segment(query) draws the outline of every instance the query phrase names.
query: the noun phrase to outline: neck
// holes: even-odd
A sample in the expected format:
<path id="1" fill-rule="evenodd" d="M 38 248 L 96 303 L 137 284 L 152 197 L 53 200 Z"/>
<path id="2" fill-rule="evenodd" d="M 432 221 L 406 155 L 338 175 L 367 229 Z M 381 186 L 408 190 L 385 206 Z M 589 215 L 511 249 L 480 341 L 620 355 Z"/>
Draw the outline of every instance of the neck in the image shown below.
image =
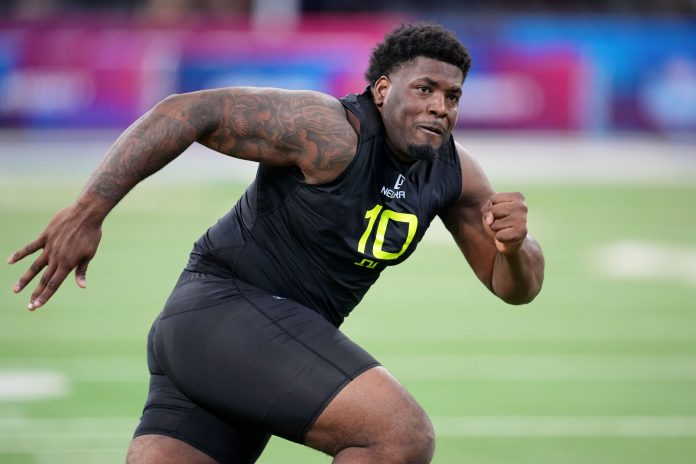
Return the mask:
<path id="1" fill-rule="evenodd" d="M 396 149 L 394 145 L 388 137 L 386 137 L 386 142 L 390 152 L 395 159 L 400 162 L 409 165 L 411 165 L 417 161 L 401 152 L 397 149 Z"/>

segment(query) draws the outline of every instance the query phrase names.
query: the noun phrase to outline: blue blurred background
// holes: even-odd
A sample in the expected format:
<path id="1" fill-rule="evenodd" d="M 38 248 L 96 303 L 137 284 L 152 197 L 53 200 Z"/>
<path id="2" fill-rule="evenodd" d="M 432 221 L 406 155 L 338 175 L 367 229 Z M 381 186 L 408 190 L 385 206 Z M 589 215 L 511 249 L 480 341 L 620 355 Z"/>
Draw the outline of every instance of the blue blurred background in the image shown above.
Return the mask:
<path id="1" fill-rule="evenodd" d="M 587 133 L 638 131 L 689 138 L 696 130 L 696 0 L 530 1 L 455 1 L 313 0 L 101 1 L 19 0 L 2 3 L 0 14 L 0 126 L 26 128 L 123 128 L 162 98 L 172 93 L 232 85 L 249 85 L 315 89 L 338 96 L 361 90 L 365 84 L 362 76 L 371 49 L 387 30 L 404 21 L 435 20 L 455 31 L 472 52 L 474 62 L 460 110 L 459 128 L 521 130 L 544 130 Z"/>

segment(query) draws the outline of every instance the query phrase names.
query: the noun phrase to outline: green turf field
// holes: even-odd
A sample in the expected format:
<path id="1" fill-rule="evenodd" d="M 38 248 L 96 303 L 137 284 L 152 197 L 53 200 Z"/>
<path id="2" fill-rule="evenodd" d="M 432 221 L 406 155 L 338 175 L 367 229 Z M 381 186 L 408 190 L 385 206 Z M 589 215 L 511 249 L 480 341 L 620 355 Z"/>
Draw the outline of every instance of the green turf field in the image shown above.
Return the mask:
<path id="1" fill-rule="evenodd" d="M 460 254 L 441 230 L 434 230 L 407 264 L 388 270 L 345 324 L 344 331 L 378 357 L 410 390 L 432 417 L 438 436 L 435 463 L 531 464 L 646 463 L 691 464 L 696 460 L 696 186 L 549 186 L 497 185 L 501 188 L 525 191 L 530 209 L 530 229 L 543 245 L 548 263 L 545 287 L 537 301 L 527 307 L 509 307 L 497 301 L 475 279 Z M 107 220 L 99 254 L 90 267 L 87 290 L 79 290 L 70 279 L 47 306 L 32 314 L 24 310 L 29 295 L 12 296 L 10 286 L 30 262 L 0 268 L 0 463 L 121 463 L 146 395 L 145 339 L 150 323 L 159 310 L 187 258 L 190 246 L 203 230 L 230 207 L 241 191 L 242 185 L 141 185 Z M 36 235 L 56 210 L 76 197 L 83 181 L 0 183 L 0 250 L 4 257 Z M 326 456 L 274 438 L 259 462 L 269 464 L 329 463 Z M 19 398 L 17 390 L 26 394 L 38 389 L 34 398 Z"/>

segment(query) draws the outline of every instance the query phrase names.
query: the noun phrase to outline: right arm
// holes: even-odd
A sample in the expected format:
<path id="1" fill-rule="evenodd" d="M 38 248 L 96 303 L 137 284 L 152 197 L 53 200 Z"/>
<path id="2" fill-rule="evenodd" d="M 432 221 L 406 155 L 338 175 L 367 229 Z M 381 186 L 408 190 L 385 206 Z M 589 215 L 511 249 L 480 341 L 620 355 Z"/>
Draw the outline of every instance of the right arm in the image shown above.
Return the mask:
<path id="1" fill-rule="evenodd" d="M 341 104 L 330 96 L 314 92 L 273 89 L 232 88 L 196 92 L 168 97 L 135 122 L 116 140 L 92 175 L 75 203 L 57 214 L 38 238 L 10 256 L 7 261 L 12 264 L 40 249 L 42 253 L 16 283 L 12 290 L 18 294 L 42 269 L 47 268 L 30 298 L 29 309 L 33 310 L 45 304 L 72 270 L 76 269 L 76 282 L 84 288 L 87 265 L 94 256 L 101 237 L 101 226 L 108 213 L 138 183 L 170 162 L 196 141 L 226 155 L 277 165 L 297 165 L 303 173 L 306 182 L 317 183 L 331 180 L 349 163 L 355 152 L 357 136 L 348 122 Z"/>

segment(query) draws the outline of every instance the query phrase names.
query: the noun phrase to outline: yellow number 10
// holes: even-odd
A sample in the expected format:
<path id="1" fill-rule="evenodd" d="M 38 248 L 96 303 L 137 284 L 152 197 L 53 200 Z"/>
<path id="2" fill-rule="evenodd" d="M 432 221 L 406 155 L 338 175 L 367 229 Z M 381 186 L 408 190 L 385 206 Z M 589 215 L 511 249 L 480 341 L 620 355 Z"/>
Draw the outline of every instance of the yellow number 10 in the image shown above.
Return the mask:
<path id="1" fill-rule="evenodd" d="M 387 209 L 382 211 L 383 205 L 377 205 L 368 211 L 365 216 L 369 221 L 367 227 L 358 244 L 358 251 L 365 254 L 366 243 L 377 219 L 381 215 L 377 229 L 372 252 L 375 258 L 385 260 L 391 260 L 396 259 L 404 253 L 407 249 L 414 237 L 417 229 L 418 220 L 416 215 L 408 213 L 401 213 Z M 406 239 L 400 251 L 396 252 L 388 252 L 382 250 L 389 220 L 400 222 L 408 223 L 408 230 Z"/>

